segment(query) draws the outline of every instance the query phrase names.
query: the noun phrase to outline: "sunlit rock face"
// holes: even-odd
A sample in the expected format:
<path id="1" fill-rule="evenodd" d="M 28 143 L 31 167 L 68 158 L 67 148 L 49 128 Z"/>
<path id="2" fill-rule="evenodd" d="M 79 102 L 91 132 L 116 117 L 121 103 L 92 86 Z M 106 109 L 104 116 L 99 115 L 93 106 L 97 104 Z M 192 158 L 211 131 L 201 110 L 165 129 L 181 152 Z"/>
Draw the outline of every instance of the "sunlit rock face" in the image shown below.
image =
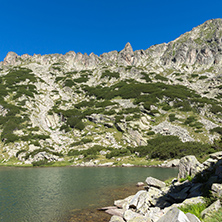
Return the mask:
<path id="1" fill-rule="evenodd" d="M 61 160 L 66 157 L 71 150 L 83 150 L 95 146 L 110 147 L 116 149 L 149 145 L 149 140 L 154 138 L 158 135 L 178 137 L 181 142 L 191 142 L 214 143 L 215 139 L 219 139 L 220 128 L 222 123 L 221 117 L 222 109 L 221 105 L 222 67 L 222 19 L 210 20 L 186 33 L 171 42 L 152 46 L 145 50 L 134 50 L 129 42 L 121 51 L 106 52 L 100 55 L 77 53 L 73 51 L 68 52 L 64 55 L 60 54 L 40 55 L 35 54 L 31 56 L 26 54 L 20 56 L 13 52 L 9 52 L 0 66 L 0 134 L 1 138 L 0 147 L 0 161 L 6 162 L 15 157 L 20 161 L 29 163 L 42 160 Z"/>

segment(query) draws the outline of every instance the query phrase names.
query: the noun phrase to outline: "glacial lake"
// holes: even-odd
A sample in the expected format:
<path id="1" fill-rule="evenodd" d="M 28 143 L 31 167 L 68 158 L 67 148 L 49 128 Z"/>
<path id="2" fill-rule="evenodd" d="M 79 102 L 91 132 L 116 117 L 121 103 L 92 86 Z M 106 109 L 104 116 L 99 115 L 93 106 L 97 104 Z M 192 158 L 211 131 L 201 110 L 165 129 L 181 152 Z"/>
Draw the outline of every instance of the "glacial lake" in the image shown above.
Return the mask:
<path id="1" fill-rule="evenodd" d="M 73 167 L 28 168 L 22 168 L 0 167 L 0 221 L 9 222 L 21 222 L 25 221 L 36 222 L 75 221 L 71 218 L 81 212 L 88 212 L 104 206 L 113 205 L 114 199 L 122 199 L 118 196 L 128 197 L 127 188 L 132 188 L 136 190 L 136 183 L 140 181 L 144 182 L 149 175 L 162 180 L 177 176 L 178 169 L 173 169 L 136 167 L 128 168 L 117 167 L 113 168 L 109 167 L 93 168 L 87 167 L 83 168 Z M 80 221 L 91 221 L 82 219 L 85 215 L 82 213 Z M 127 194 L 124 196 L 124 191 Z"/>

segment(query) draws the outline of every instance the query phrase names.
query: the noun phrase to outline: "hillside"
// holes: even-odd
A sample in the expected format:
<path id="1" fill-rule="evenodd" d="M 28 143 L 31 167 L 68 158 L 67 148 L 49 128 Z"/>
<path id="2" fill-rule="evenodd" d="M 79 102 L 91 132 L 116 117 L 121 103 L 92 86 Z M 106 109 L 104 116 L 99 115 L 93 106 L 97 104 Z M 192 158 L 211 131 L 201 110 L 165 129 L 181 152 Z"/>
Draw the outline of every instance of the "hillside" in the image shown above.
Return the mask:
<path id="1" fill-rule="evenodd" d="M 76 165 L 84 157 L 88 157 L 87 161 L 97 158 L 95 154 L 112 157 L 118 148 L 117 155 L 140 156 L 144 149 L 149 149 L 143 156 L 147 158 L 147 154 L 158 158 L 158 141 L 162 141 L 161 134 L 181 147 L 185 144 L 198 150 L 201 144 L 207 145 L 208 149 L 213 149 L 209 144 L 215 144 L 220 138 L 222 131 L 222 99 L 222 19 L 208 20 L 203 24 L 182 35 L 172 42 L 155 45 L 145 50 L 133 51 L 129 42 L 121 52 L 113 51 L 98 56 L 92 53 L 90 55 L 78 53 L 72 51 L 65 54 L 37 55 L 31 56 L 27 54 L 20 56 L 13 52 L 9 52 L 3 62 L 0 63 L 0 164 L 20 164 L 43 163 L 60 161 Z M 176 152 L 186 154 L 187 147 L 181 151 L 179 147 Z M 167 149 L 166 143 L 161 149 Z M 173 154 L 165 158 L 174 158 Z M 155 145 L 155 152 L 150 151 Z"/>

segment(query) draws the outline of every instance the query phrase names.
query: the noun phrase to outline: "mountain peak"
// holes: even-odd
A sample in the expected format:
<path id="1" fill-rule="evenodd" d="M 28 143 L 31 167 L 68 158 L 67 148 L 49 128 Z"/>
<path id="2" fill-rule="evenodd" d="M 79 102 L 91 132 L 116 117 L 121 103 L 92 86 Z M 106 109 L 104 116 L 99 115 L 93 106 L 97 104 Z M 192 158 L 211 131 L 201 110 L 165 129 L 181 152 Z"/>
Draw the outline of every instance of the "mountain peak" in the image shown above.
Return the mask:
<path id="1" fill-rule="evenodd" d="M 18 56 L 15 52 L 9 51 L 11 52 L 8 52 L 3 62 L 4 65 L 14 65 Z"/>
<path id="2" fill-rule="evenodd" d="M 127 42 L 124 48 L 126 51 L 134 52 L 133 51 L 131 44 L 128 42 Z"/>

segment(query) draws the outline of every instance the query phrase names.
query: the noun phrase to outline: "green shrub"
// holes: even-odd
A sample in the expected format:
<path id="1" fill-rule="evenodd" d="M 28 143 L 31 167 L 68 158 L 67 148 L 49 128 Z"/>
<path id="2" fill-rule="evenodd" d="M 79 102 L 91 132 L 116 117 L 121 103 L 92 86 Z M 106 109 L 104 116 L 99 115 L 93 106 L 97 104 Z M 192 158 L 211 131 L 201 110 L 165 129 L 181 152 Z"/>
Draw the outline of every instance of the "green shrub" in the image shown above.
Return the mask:
<path id="1" fill-rule="evenodd" d="M 222 128 L 220 127 L 216 127 L 212 129 L 211 128 L 210 133 L 211 133 L 215 132 L 221 135 L 222 135 Z"/>
<path id="2" fill-rule="evenodd" d="M 175 114 L 169 114 L 169 121 L 172 122 L 176 120 L 177 118 L 176 119 Z"/>
<path id="3" fill-rule="evenodd" d="M 81 152 L 77 150 L 73 149 L 69 150 L 69 151 L 67 155 L 70 156 L 77 156 L 81 154 Z M 70 144 L 70 146 L 71 146 L 71 145 Z"/>
<path id="4" fill-rule="evenodd" d="M 186 205 L 182 207 L 180 207 L 178 208 L 186 214 L 187 213 L 195 214 L 194 215 L 196 216 L 200 219 L 202 219 L 201 214 L 201 212 L 208 206 L 204 203 L 197 203 L 199 204 Z"/>
<path id="5" fill-rule="evenodd" d="M 161 74 L 156 74 L 155 79 L 158 80 L 164 81 L 168 81 L 169 80 L 165 77 L 160 75 Z"/>
<path id="6" fill-rule="evenodd" d="M 209 78 L 206 76 L 200 76 L 199 79 L 201 80 Z"/>
<path id="7" fill-rule="evenodd" d="M 71 79 L 67 79 L 64 84 L 65 86 L 70 87 L 74 86 L 75 84 Z"/>
<path id="8" fill-rule="evenodd" d="M 27 151 L 25 150 L 20 150 L 16 153 L 16 157 L 20 156 L 18 155 L 25 152 Z"/>
<path id="9" fill-rule="evenodd" d="M 111 72 L 108 70 L 104 70 L 106 71 L 102 73 L 101 78 L 108 77 L 109 81 L 111 78 L 115 78 L 118 79 L 120 77 L 119 73 L 115 72 Z"/>
<path id="10" fill-rule="evenodd" d="M 187 142 L 183 143 L 178 137 L 174 136 L 169 136 L 157 135 L 156 137 L 147 141 L 149 145 L 145 146 L 141 146 L 133 148 L 128 148 L 131 152 L 132 153 L 139 152 L 141 157 L 144 157 L 148 155 L 151 158 L 157 158 L 163 160 L 174 158 L 180 158 L 187 155 L 194 155 L 198 158 L 210 153 L 215 152 L 215 148 L 214 150 L 209 144 L 203 144 L 199 142 Z"/>
<path id="11" fill-rule="evenodd" d="M 163 106 L 162 109 L 166 111 L 169 111 L 171 108 L 171 106 L 167 104 Z"/>
<path id="12" fill-rule="evenodd" d="M 196 74 L 191 74 L 191 77 L 194 78 L 198 77 L 200 75 Z"/>
<path id="13" fill-rule="evenodd" d="M 222 107 L 218 105 L 214 104 L 212 104 L 212 107 L 210 109 L 211 112 L 215 114 L 220 113 L 222 113 Z"/>
<path id="14" fill-rule="evenodd" d="M 140 79 L 143 79 L 147 81 L 145 82 L 152 82 L 152 81 L 147 73 L 143 72 L 140 73 L 144 76 Z"/>
<path id="15" fill-rule="evenodd" d="M 151 131 L 147 132 L 147 135 L 154 135 L 156 133 L 154 131 Z"/>
<path id="16" fill-rule="evenodd" d="M 81 76 L 83 77 L 80 77 L 76 79 L 72 80 L 76 83 L 84 83 L 88 81 L 89 79 L 89 78 L 85 76 Z"/>
<path id="17" fill-rule="evenodd" d="M 115 149 L 110 152 L 111 153 L 106 154 L 106 158 L 109 159 L 113 158 L 111 157 L 116 157 L 129 156 L 131 154 L 130 150 L 126 149 Z"/>

